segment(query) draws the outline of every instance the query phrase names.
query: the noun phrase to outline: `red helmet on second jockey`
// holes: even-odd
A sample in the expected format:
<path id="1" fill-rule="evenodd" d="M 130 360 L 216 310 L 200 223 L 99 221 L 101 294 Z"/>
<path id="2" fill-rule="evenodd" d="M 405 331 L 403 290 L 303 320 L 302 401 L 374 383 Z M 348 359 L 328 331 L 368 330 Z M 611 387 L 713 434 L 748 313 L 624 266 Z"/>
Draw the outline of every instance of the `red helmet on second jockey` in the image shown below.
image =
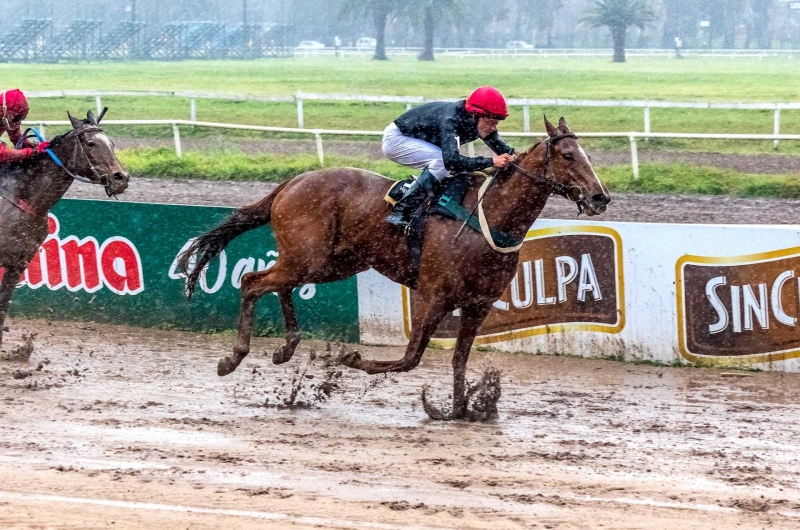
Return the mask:
<path id="1" fill-rule="evenodd" d="M 0 127 L 8 130 L 17 129 L 21 121 L 26 118 L 29 111 L 29 106 L 26 98 L 20 89 L 10 89 L 0 93 Z"/>
<path id="2" fill-rule="evenodd" d="M 467 112 L 483 115 L 496 119 L 503 120 L 507 118 L 508 114 L 506 102 L 504 97 L 496 88 L 489 86 L 482 86 L 473 91 L 467 99 L 465 105 Z"/>

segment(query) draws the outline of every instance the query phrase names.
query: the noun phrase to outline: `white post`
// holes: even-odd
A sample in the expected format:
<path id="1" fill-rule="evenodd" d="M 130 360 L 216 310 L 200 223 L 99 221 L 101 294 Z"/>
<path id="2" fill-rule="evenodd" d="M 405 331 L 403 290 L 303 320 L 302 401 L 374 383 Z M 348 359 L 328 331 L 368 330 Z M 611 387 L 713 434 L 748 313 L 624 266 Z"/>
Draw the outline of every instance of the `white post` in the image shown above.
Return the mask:
<path id="1" fill-rule="evenodd" d="M 412 107 L 412 103 L 408 102 L 410 103 L 406 103 L 406 111 L 411 110 Z"/>
<path id="2" fill-rule="evenodd" d="M 98 117 L 102 110 L 102 104 L 101 97 L 100 95 L 96 95 L 96 106 Z"/>
<path id="3" fill-rule="evenodd" d="M 530 108 L 528 104 L 525 104 L 523 107 L 524 132 L 530 132 Z"/>
<path id="4" fill-rule="evenodd" d="M 324 155 L 322 137 L 321 133 L 319 131 L 315 131 L 316 144 L 319 161 L 321 166 L 324 166 Z"/>
<path id="5" fill-rule="evenodd" d="M 39 131 L 42 137 L 46 139 L 46 133 L 45 124 L 43 123 L 41 124 L 39 124 Z"/>
<path id="6" fill-rule="evenodd" d="M 181 158 L 182 156 L 181 142 L 180 138 L 179 127 L 177 123 L 173 123 L 173 133 L 175 145 L 176 157 Z"/>
<path id="7" fill-rule="evenodd" d="M 779 136 L 780 132 L 780 108 L 776 108 L 774 112 L 774 134 Z M 774 143 L 774 149 L 778 149 L 779 145 L 779 140 L 775 138 Z"/>
<path id="8" fill-rule="evenodd" d="M 650 106 L 648 105 L 644 107 L 644 130 L 645 134 L 649 134 L 651 130 L 650 115 Z M 646 137 L 645 140 L 649 142 L 649 138 Z"/>
<path id="9" fill-rule="evenodd" d="M 196 99 L 191 97 L 190 102 L 190 115 L 191 121 L 195 122 L 197 121 L 196 114 Z"/>
<path id="10" fill-rule="evenodd" d="M 635 136 L 631 135 L 629 138 L 631 149 L 631 160 L 634 179 L 639 179 L 639 168 L 637 147 L 636 140 Z"/>
<path id="11" fill-rule="evenodd" d="M 296 96 L 297 108 L 297 112 L 298 128 L 303 129 L 304 127 L 304 123 L 303 102 L 302 95 L 299 90 Z"/>
<path id="12" fill-rule="evenodd" d="M 476 157 L 475 151 L 475 147 L 474 142 L 471 142 L 467 144 L 468 156 L 472 158 Z"/>

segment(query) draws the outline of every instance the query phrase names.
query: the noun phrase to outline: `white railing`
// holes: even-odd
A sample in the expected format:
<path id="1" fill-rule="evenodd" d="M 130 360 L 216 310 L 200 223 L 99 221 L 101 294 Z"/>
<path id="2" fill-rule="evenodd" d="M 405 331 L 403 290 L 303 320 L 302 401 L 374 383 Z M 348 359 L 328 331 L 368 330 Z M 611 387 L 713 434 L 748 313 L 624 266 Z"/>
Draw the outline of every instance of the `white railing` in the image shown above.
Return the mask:
<path id="1" fill-rule="evenodd" d="M 63 91 L 51 91 L 29 92 L 27 97 L 34 98 L 67 97 L 94 97 L 98 114 L 102 110 L 102 97 L 175 97 L 188 98 L 190 102 L 190 120 L 194 123 L 197 119 L 197 99 L 213 99 L 243 101 L 255 101 L 268 103 L 285 102 L 295 102 L 298 128 L 305 129 L 304 110 L 304 101 L 329 101 L 394 103 L 405 104 L 406 108 L 432 101 L 456 101 L 460 98 L 427 98 L 420 96 L 368 95 L 348 94 L 324 94 L 310 93 L 300 90 L 293 96 L 258 96 L 223 94 L 188 91 L 101 91 L 65 90 Z M 773 112 L 773 135 L 780 135 L 781 110 L 800 110 L 800 102 L 779 103 L 763 102 L 677 102 L 650 100 L 588 100 L 553 98 L 508 98 L 508 105 L 512 107 L 523 107 L 523 132 L 531 132 L 530 115 L 530 107 L 631 107 L 643 109 L 643 129 L 645 133 L 651 133 L 651 108 L 708 109 L 747 110 L 767 110 Z M 780 140 L 774 140 L 774 148 L 778 148 Z"/>
<path id="2" fill-rule="evenodd" d="M 614 49 L 606 48 L 460 48 L 434 48 L 434 54 L 439 56 L 458 57 L 491 57 L 495 58 L 538 57 L 542 58 L 559 57 L 611 57 Z M 681 49 L 680 54 L 686 57 L 727 57 L 731 58 L 744 57 L 791 57 L 800 54 L 800 50 L 726 49 Z M 344 57 L 348 56 L 371 57 L 374 53 L 374 48 L 363 48 L 343 47 L 337 48 L 328 47 L 320 49 L 308 49 L 294 48 L 294 57 Z M 676 53 L 675 48 L 663 49 L 632 49 L 626 49 L 626 55 L 630 57 L 675 57 Z M 386 56 L 417 56 L 423 49 L 419 47 L 386 47 Z"/>
<path id="3" fill-rule="evenodd" d="M 324 167 L 324 158 L 323 135 L 336 136 L 382 136 L 384 131 L 321 129 L 305 129 L 235 124 L 182 120 L 104 120 L 102 124 L 113 125 L 167 125 L 172 127 L 176 156 L 182 158 L 182 147 L 179 126 L 204 127 L 226 129 L 313 135 L 316 141 L 316 149 L 320 165 Z M 634 178 L 639 179 L 639 169 L 637 143 L 638 138 L 701 139 L 750 140 L 771 140 L 775 142 L 782 140 L 800 140 L 800 134 L 728 134 L 706 133 L 660 133 L 638 132 L 586 132 L 578 134 L 582 138 L 628 138 L 630 145 L 632 170 Z M 28 121 L 23 126 L 37 126 L 43 136 L 47 126 L 70 126 L 70 121 Z M 503 132 L 503 137 L 542 138 L 543 134 L 527 132 Z M 475 156 L 474 142 L 466 145 L 469 156 Z"/>

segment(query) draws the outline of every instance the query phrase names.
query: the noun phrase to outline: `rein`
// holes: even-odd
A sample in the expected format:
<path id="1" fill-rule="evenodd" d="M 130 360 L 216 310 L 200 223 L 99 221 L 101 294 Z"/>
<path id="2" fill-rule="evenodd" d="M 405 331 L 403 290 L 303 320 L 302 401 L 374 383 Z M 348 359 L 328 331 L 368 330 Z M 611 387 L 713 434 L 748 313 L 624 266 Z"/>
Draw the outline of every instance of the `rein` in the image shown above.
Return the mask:
<path id="1" fill-rule="evenodd" d="M 512 162 L 509 165 L 525 176 L 548 187 L 551 191 L 550 192 L 561 196 L 572 202 L 576 203 L 579 211 L 579 215 L 585 211 L 579 202 L 586 197 L 582 189 L 577 186 L 568 186 L 555 179 L 552 170 L 551 161 L 552 157 L 551 154 L 553 145 L 559 141 L 566 138 L 572 138 L 577 140 L 577 136 L 571 132 L 548 138 L 545 142 L 547 150 L 546 151 L 545 168 L 543 176 L 535 175 L 526 171 L 516 163 Z"/>
<path id="2" fill-rule="evenodd" d="M 553 193 L 557 194 L 576 204 L 579 211 L 578 215 L 585 212 L 580 202 L 585 196 L 582 189 L 576 186 L 568 186 L 556 180 L 552 173 L 551 160 L 552 146 L 562 139 L 569 138 L 577 139 L 576 135 L 570 132 L 547 138 L 545 142 L 547 148 L 544 175 L 540 176 L 529 173 L 513 161 L 509 165 L 525 176 L 546 186 Z M 477 203 L 464 221 L 453 239 L 453 244 L 455 242 L 476 212 L 478 210 L 481 229 L 484 236 L 494 250 L 503 253 L 512 252 L 521 249 L 521 244 L 508 247 L 498 247 L 489 233 L 489 229 L 482 206 L 482 202 L 486 192 L 496 179 L 490 176 L 480 189 Z"/>
<path id="3" fill-rule="evenodd" d="M 74 129 L 65 136 L 74 135 L 75 141 L 77 148 L 73 153 L 73 165 L 77 165 L 77 151 L 80 151 L 87 162 L 95 180 L 76 174 L 66 167 L 64 164 L 52 150 L 48 148 L 45 151 L 51 158 L 68 176 L 77 181 L 84 183 L 95 185 L 101 185 L 105 188 L 107 195 L 111 196 L 108 190 L 109 181 L 97 171 L 88 154 L 85 150 L 80 140 L 80 136 L 88 132 L 103 132 L 102 128 L 95 126 L 89 126 L 78 131 Z M 33 137 L 36 137 L 41 143 L 44 139 L 36 128 L 27 128 L 23 134 L 22 140 Z M 32 135 L 28 134 L 31 131 Z"/>

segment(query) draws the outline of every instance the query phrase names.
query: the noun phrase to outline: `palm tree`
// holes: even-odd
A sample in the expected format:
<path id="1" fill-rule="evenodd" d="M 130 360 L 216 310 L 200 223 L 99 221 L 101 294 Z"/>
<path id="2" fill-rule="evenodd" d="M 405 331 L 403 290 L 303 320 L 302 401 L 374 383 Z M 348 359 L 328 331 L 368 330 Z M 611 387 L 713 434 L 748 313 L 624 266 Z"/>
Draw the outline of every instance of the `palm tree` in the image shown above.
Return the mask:
<path id="1" fill-rule="evenodd" d="M 461 16 L 466 12 L 466 5 L 464 0 L 407 0 L 405 7 L 405 13 L 413 20 L 417 22 L 421 21 L 423 25 L 424 43 L 423 50 L 417 59 L 427 61 L 434 61 L 434 38 L 436 21 L 440 19 L 456 19 Z"/>
<path id="2" fill-rule="evenodd" d="M 593 28 L 608 26 L 611 31 L 614 50 L 613 62 L 625 62 L 625 45 L 626 31 L 629 26 L 636 26 L 642 29 L 653 21 L 655 15 L 646 0 L 596 0 L 589 10 L 588 15 L 581 20 Z"/>
<path id="3" fill-rule="evenodd" d="M 375 53 L 373 57 L 374 60 L 387 60 L 385 49 L 385 33 L 387 21 L 390 15 L 397 8 L 397 0 L 346 0 L 343 4 L 340 11 L 340 16 L 347 17 L 359 14 L 367 14 L 372 17 L 376 33 L 376 44 Z"/>

